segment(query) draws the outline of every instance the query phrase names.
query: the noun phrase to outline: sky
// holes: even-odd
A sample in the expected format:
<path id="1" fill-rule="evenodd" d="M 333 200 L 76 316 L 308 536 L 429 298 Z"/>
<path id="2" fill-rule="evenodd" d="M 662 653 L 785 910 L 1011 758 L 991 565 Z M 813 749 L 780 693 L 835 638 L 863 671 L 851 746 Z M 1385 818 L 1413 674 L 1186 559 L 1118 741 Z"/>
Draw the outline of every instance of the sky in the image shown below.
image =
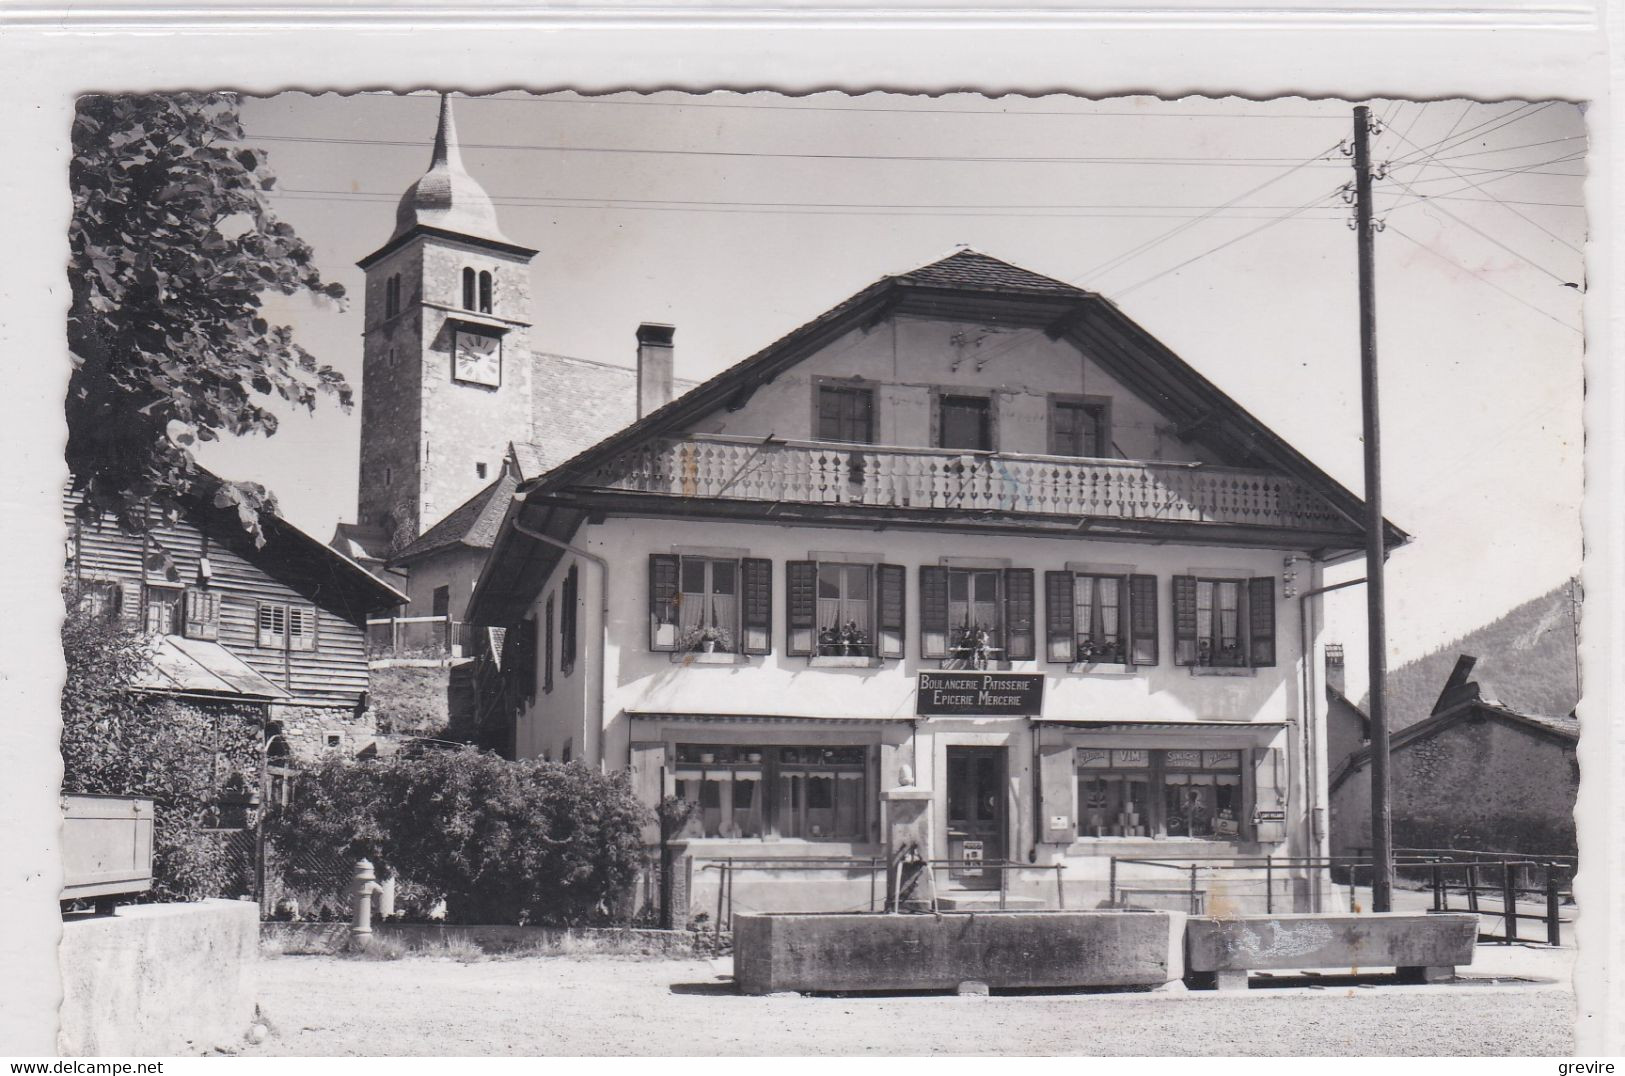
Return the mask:
<path id="1" fill-rule="evenodd" d="M 1341 146 L 1353 133 L 1350 101 L 865 95 L 661 94 L 585 98 L 568 93 L 454 99 L 465 164 L 496 201 L 505 233 L 535 249 L 533 348 L 631 366 L 639 322 L 674 323 L 678 377 L 712 376 L 881 277 L 932 262 L 962 245 L 1101 293 L 1351 490 L 1362 492 L 1356 242 L 1340 187 L 1354 176 Z M 1372 159 L 1388 168 L 1377 184 L 1376 282 L 1385 512 L 1416 540 L 1392 555 L 1387 573 L 1390 665 L 1438 647 L 1576 574 L 1580 566 L 1584 121 L 1580 107 L 1559 102 L 1367 101 L 1381 124 Z M 314 246 L 322 272 L 359 296 L 363 277 L 353 264 L 388 238 L 398 197 L 427 167 L 438 105 L 433 94 L 281 95 L 243 103 L 248 140 L 266 149 L 279 180 L 274 209 Z M 287 415 L 277 435 L 212 445 L 202 461 L 224 474 L 269 484 L 292 521 L 321 539 L 354 514 L 360 416 L 330 404 L 313 416 Z M 267 312 L 360 389 L 360 309 L 273 298 Z M 1328 640 L 1346 644 L 1352 695 L 1364 690 L 1364 595 L 1359 587 L 1327 596 Z M 1329 570 L 1333 580 L 1362 575 L 1359 562 Z"/>

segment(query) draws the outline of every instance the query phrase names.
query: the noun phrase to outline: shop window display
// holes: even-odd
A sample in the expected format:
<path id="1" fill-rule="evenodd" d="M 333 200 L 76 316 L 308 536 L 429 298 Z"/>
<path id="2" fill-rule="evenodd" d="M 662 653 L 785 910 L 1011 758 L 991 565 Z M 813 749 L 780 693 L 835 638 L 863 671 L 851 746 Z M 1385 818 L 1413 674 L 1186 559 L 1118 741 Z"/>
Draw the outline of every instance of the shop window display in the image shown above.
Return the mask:
<path id="1" fill-rule="evenodd" d="M 1193 838 L 1219 840 L 1240 840 L 1245 813 L 1241 751 L 1188 749 L 1163 750 L 1080 747 L 1076 753 L 1081 837 Z"/>
<path id="2" fill-rule="evenodd" d="M 685 835 L 689 837 L 751 838 L 776 837 L 812 840 L 862 840 L 867 834 L 867 749 L 863 747 L 778 747 L 682 744 L 677 746 L 676 795 L 698 805 Z"/>

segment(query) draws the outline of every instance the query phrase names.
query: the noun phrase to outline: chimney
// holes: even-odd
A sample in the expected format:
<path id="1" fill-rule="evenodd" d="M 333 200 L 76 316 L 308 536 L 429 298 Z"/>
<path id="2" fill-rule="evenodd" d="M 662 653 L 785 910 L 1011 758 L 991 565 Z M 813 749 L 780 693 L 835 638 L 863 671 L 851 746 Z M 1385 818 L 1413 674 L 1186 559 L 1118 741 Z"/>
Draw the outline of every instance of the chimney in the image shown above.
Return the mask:
<path id="1" fill-rule="evenodd" d="M 1345 694 L 1345 667 L 1343 646 L 1339 644 L 1327 644 L 1324 649 L 1325 659 L 1325 683 L 1327 688 L 1335 691 L 1341 695 Z"/>
<path id="2" fill-rule="evenodd" d="M 659 323 L 642 323 L 637 330 L 637 418 L 642 418 L 673 399 L 673 338 L 675 330 L 673 326 Z"/>

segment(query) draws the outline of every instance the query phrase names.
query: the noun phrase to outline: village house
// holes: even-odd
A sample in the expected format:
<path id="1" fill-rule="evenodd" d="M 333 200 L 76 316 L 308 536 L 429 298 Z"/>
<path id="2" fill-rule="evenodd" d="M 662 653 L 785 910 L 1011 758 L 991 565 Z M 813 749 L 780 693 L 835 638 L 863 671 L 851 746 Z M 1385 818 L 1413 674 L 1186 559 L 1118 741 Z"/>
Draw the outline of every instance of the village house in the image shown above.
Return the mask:
<path id="1" fill-rule="evenodd" d="M 359 534 L 372 534 L 378 558 L 407 569 L 413 612 L 466 622 L 461 644 L 483 659 L 476 723 L 508 754 L 628 770 L 647 806 L 675 796 L 696 806 L 684 836 L 693 907 L 710 906 L 718 875 L 705 866 L 730 858 L 877 858 L 905 848 L 956 864 L 942 879 L 950 899 L 969 901 L 990 887 L 1050 891 L 1061 864 L 1069 903 L 1089 906 L 1111 895 L 1113 877 L 1155 894 L 1159 872 L 1112 859 L 1315 855 L 1326 850 L 1324 709 L 1313 685 L 1323 566 L 1364 551 L 1364 505 L 1103 297 L 968 249 L 877 283 L 689 392 L 673 376 L 674 327 L 639 325 L 635 372 L 533 350 L 528 267 L 536 252 L 502 233 L 490 198 L 462 166 L 448 99 L 443 101 L 430 170 L 402 196 L 394 234 L 367 259 Z M 837 908 L 864 905 L 872 875 L 863 872 L 755 872 L 732 887 L 751 907 Z M 1321 899 L 1311 873 L 1276 871 L 1281 900 L 1309 909 Z"/>
<path id="2" fill-rule="evenodd" d="M 1390 772 L 1394 844 L 1401 849 L 1462 849 L 1571 857 L 1576 851 L 1575 807 L 1579 778 L 1577 751 L 1580 722 L 1572 715 L 1537 715 L 1505 705 L 1471 675 L 1478 659 L 1462 654 L 1428 716 L 1392 734 Z M 1368 855 L 1371 829 L 1370 749 L 1368 741 L 1343 755 L 1332 755 L 1329 783 L 1333 855 Z"/>
<path id="3" fill-rule="evenodd" d="M 369 673 L 365 643 L 367 617 L 403 602 L 405 597 L 362 568 L 272 513 L 261 513 L 264 544 L 258 547 L 233 510 L 216 508 L 206 494 L 187 500 L 169 522 L 154 507 L 150 528 L 139 535 L 122 530 L 112 518 L 90 523 L 76 517 L 77 495 L 67 490 L 62 505 L 69 528 L 67 575 L 82 600 L 153 639 L 153 663 L 139 687 L 205 705 L 237 707 L 263 721 L 273 753 L 307 761 L 330 751 L 353 755 L 373 746 L 376 725 L 368 704 Z"/>
<path id="4" fill-rule="evenodd" d="M 968 864 L 949 872 L 950 889 L 998 885 L 988 863 L 1063 864 L 1074 901 L 1106 897 L 1112 857 L 1303 856 L 1325 851 L 1323 710 L 1305 684 L 1320 626 L 1318 608 L 1292 599 L 1320 584 L 1323 565 L 1361 550 L 1361 504 L 1103 298 L 969 250 L 880 282 L 544 476 L 520 482 L 476 591 L 471 620 L 508 629 L 504 661 L 514 754 L 630 769 L 645 803 L 676 795 L 698 805 L 686 848 L 699 865 L 732 857 L 879 856 L 894 846 L 899 819 L 910 816 L 923 853 Z M 747 877 L 751 906 L 853 906 L 857 884 L 802 875 Z M 1288 890 L 1307 908 L 1315 888 L 1302 876 Z M 1008 880 L 1012 889 L 1042 886 L 1037 870 Z M 697 871 L 696 908 L 709 901 Z"/>

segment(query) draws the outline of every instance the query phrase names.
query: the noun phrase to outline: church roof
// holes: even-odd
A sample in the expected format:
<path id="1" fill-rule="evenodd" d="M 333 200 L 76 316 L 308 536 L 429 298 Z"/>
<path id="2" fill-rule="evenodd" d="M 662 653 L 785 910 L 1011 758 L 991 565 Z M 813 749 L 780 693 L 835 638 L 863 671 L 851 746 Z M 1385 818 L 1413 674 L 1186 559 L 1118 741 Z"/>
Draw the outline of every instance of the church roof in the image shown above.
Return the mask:
<path id="1" fill-rule="evenodd" d="M 491 548 L 519 478 L 505 469 L 496 480 L 463 503 L 391 558 L 391 564 L 400 564 L 458 545 L 479 549 Z"/>
<path id="2" fill-rule="evenodd" d="M 418 227 L 428 227 L 508 244 L 513 242 L 501 232 L 493 202 L 481 185 L 464 169 L 449 95 L 442 94 L 438 124 L 430 167 L 403 195 L 398 205 L 392 242 Z"/>
<path id="3" fill-rule="evenodd" d="M 633 423 L 637 417 L 637 372 L 633 368 L 557 354 L 535 353 L 533 357 L 533 421 L 528 442 L 515 442 L 523 479 L 534 478 Z M 673 379 L 674 398 L 688 391 L 696 382 L 683 379 Z"/>

